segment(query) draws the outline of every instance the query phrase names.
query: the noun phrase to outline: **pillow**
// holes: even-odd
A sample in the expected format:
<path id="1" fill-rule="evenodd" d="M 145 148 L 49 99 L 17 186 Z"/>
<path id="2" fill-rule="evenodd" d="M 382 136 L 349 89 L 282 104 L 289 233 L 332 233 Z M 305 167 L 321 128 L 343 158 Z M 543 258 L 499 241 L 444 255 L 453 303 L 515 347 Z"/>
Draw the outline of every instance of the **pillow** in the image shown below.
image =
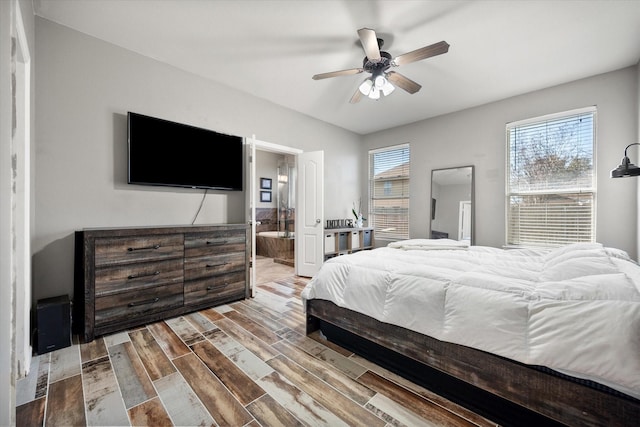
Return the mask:
<path id="1" fill-rule="evenodd" d="M 587 257 L 598 257 L 607 258 L 607 255 L 605 251 L 601 249 L 588 249 L 580 250 L 576 249 L 574 250 L 565 252 L 554 257 L 546 260 L 544 267 L 545 269 L 550 268 L 560 263 L 564 262 L 568 260 L 577 259 Z"/>
<path id="2" fill-rule="evenodd" d="M 575 251 L 585 250 L 602 249 L 603 245 L 599 243 L 574 243 L 556 248 L 551 250 L 545 257 L 546 260 L 550 260 L 564 254 Z"/>
<path id="3" fill-rule="evenodd" d="M 612 262 L 605 256 L 584 256 L 565 260 L 557 263 L 548 268 L 545 267 L 540 277 L 540 281 L 558 281 L 572 279 L 587 276 L 603 274 L 612 274 L 618 271 Z"/>
<path id="4" fill-rule="evenodd" d="M 399 241 L 389 243 L 387 246 L 391 248 L 408 250 L 425 249 L 467 249 L 469 246 L 467 242 L 448 239 L 411 239 Z"/>
<path id="5" fill-rule="evenodd" d="M 620 249 L 613 248 L 609 247 L 605 247 L 604 250 L 609 257 L 621 259 L 627 261 L 634 262 L 635 264 L 635 261 L 631 259 L 627 252 Z"/>

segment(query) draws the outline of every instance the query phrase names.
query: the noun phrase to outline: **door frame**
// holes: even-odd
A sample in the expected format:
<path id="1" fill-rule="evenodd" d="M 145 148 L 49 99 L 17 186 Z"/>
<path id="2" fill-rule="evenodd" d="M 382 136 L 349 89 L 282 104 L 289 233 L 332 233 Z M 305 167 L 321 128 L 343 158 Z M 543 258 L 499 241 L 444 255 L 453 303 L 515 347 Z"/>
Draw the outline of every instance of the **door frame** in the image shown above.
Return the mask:
<path id="1" fill-rule="evenodd" d="M 472 214 L 471 208 L 473 203 L 469 200 L 467 201 L 459 201 L 459 212 L 458 235 L 458 240 L 464 240 L 465 231 L 468 231 L 469 239 L 467 240 L 471 240 L 471 235 L 472 229 L 471 222 Z M 468 219 L 465 223 L 465 214 L 468 214 Z"/>
<path id="2" fill-rule="evenodd" d="M 251 233 L 251 265 L 250 282 L 251 296 L 255 297 L 256 273 L 256 223 L 255 210 L 257 203 L 258 192 L 256 191 L 255 160 L 255 151 L 262 151 L 286 155 L 292 155 L 296 157 L 296 164 L 298 154 L 303 153 L 303 150 L 256 139 L 255 135 L 246 139 L 249 152 L 247 157 L 249 162 L 247 169 L 248 173 L 246 174 L 248 182 L 246 186 L 247 190 L 247 220 L 250 225 Z M 296 245 L 297 236 L 294 235 L 294 248 Z M 299 202 L 296 197 L 296 211 Z"/>

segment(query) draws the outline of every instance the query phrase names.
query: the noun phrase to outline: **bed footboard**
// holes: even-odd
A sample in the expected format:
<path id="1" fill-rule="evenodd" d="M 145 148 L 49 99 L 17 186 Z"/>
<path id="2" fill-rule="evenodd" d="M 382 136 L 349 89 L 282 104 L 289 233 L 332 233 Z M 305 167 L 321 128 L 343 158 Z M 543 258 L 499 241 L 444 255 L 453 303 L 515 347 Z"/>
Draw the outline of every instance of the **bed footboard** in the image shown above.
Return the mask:
<path id="1" fill-rule="evenodd" d="M 556 424 L 591 426 L 614 426 L 636 425 L 640 417 L 640 401 L 617 392 L 599 389 L 538 370 L 524 364 L 464 346 L 443 342 L 407 329 L 384 323 L 356 312 L 339 307 L 328 300 L 307 300 L 307 334 L 321 328 L 331 340 L 337 340 L 339 344 L 372 360 L 484 416 L 506 425 L 523 425 L 523 420 L 527 425 Z"/>

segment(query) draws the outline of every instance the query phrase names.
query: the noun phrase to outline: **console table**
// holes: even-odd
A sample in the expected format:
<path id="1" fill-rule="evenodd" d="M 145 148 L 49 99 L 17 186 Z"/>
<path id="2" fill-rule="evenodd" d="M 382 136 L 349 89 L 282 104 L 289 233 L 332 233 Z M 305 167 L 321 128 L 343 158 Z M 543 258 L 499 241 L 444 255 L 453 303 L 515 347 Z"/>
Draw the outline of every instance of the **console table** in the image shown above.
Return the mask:
<path id="1" fill-rule="evenodd" d="M 324 252 L 325 260 L 332 257 L 356 252 L 360 250 L 371 249 L 374 247 L 374 231 L 373 227 L 365 227 L 361 228 L 332 228 L 324 230 Z"/>
<path id="2" fill-rule="evenodd" d="M 246 224 L 213 225 L 84 229 L 75 233 L 74 331 L 86 342 L 92 341 L 96 336 L 114 332 L 213 306 L 250 297 L 249 283 L 250 247 L 250 229 Z"/>

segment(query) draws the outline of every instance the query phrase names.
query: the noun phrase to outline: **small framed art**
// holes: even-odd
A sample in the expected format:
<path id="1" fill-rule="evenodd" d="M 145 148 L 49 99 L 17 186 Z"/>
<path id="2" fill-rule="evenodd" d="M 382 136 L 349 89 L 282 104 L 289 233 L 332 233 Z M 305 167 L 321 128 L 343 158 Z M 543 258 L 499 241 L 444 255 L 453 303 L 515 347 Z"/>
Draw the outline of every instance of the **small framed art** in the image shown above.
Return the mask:
<path id="1" fill-rule="evenodd" d="M 260 201 L 263 202 L 271 202 L 272 200 L 272 195 L 271 191 L 260 191 Z"/>
<path id="2" fill-rule="evenodd" d="M 266 190 L 271 190 L 272 188 L 272 179 L 270 178 L 260 178 L 260 188 Z"/>

